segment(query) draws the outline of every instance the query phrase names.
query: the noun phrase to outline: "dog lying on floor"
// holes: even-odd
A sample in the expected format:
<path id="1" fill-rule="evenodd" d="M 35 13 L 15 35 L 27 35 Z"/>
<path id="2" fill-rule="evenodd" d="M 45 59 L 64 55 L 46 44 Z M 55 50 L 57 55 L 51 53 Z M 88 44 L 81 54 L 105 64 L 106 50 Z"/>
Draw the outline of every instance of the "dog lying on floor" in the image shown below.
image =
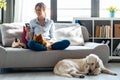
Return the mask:
<path id="1" fill-rule="evenodd" d="M 54 73 L 57 75 L 68 77 L 75 77 L 84 78 L 86 74 L 87 75 L 97 75 L 101 73 L 104 73 L 113 75 L 117 75 L 117 74 L 111 71 L 104 67 L 102 60 L 96 55 L 95 54 L 91 54 L 89 55 L 85 58 L 81 59 L 65 59 L 60 61 L 55 65 L 54 69 Z"/>

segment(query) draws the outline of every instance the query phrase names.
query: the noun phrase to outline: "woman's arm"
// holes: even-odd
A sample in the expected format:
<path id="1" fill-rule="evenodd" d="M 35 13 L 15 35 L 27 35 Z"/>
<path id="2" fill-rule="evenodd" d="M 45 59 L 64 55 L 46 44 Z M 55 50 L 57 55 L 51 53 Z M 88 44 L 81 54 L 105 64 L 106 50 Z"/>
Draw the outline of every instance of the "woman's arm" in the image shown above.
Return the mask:
<path id="1" fill-rule="evenodd" d="M 50 32 L 50 39 L 51 37 L 50 42 L 52 43 L 56 42 L 55 33 L 55 26 L 53 21 L 51 21 L 51 25 Z"/>

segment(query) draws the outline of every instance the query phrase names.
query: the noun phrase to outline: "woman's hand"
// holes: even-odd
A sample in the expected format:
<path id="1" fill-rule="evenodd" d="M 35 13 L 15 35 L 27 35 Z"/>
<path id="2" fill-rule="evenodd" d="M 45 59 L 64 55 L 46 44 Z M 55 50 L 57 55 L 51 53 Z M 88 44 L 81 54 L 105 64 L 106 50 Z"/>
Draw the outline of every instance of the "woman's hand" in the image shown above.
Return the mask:
<path id="1" fill-rule="evenodd" d="M 30 27 L 25 27 L 26 33 L 26 37 L 28 41 L 31 37 L 30 32 Z"/>
<path id="2" fill-rule="evenodd" d="M 26 32 L 30 32 L 31 27 L 30 29 L 30 27 L 25 27 Z"/>

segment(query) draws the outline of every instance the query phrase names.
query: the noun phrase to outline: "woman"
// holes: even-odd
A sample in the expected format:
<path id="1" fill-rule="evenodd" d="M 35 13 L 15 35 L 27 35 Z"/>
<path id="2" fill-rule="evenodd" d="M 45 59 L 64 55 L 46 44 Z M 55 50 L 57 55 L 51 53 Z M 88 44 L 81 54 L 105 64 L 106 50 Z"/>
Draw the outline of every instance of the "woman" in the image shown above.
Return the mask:
<path id="1" fill-rule="evenodd" d="M 62 50 L 66 48 L 70 45 L 70 41 L 66 40 L 58 41 L 60 42 L 55 42 L 54 32 L 55 30 L 55 26 L 53 21 L 46 18 L 46 7 L 44 3 L 40 2 L 41 3 L 37 3 L 35 6 L 35 11 L 37 15 L 37 18 L 34 19 L 30 21 L 30 28 L 28 27 L 26 27 L 26 33 L 27 31 L 26 36 L 26 37 L 28 41 L 28 48 L 32 50 L 39 51 L 45 51 L 48 49 L 43 45 L 41 44 L 36 42 L 33 40 L 32 39 L 35 34 L 42 34 L 44 37 L 46 39 L 50 42 L 54 44 L 51 44 L 51 49 L 54 50 Z"/>

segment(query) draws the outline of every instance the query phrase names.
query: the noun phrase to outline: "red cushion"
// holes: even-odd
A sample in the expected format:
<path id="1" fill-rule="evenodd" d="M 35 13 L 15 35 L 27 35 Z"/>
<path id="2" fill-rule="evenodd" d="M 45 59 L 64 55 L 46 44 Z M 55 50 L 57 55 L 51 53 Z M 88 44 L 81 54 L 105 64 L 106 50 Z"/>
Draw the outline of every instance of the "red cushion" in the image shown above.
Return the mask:
<path id="1" fill-rule="evenodd" d="M 22 37 L 22 41 L 27 47 L 28 40 L 26 38 L 26 33 L 25 26 L 23 26 L 23 32 Z"/>

